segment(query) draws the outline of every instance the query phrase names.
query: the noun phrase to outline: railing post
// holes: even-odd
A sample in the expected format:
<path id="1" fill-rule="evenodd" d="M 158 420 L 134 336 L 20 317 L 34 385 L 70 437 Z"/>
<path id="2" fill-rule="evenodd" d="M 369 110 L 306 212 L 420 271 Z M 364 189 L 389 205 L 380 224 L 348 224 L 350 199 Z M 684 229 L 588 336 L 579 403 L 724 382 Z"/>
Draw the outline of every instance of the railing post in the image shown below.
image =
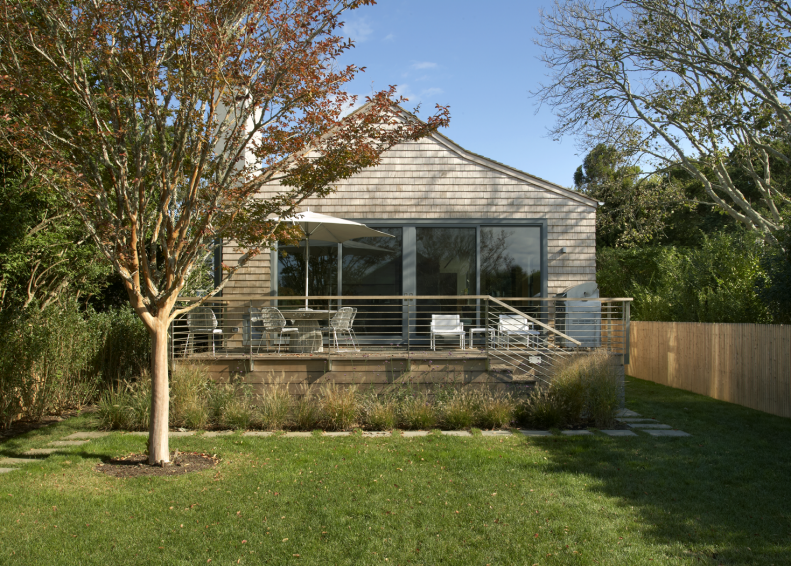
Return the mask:
<path id="1" fill-rule="evenodd" d="M 484 334 L 485 347 L 486 359 L 486 368 L 488 372 L 490 370 L 489 349 L 489 299 L 488 296 L 485 300 L 484 309 L 484 322 L 485 320 L 484 329 L 485 327 Z M 471 340 L 472 343 L 472 337 Z"/>
<path id="2" fill-rule="evenodd" d="M 623 359 L 624 365 L 628 365 L 630 360 L 629 356 L 630 342 L 630 301 L 624 301 L 623 304 Z"/>

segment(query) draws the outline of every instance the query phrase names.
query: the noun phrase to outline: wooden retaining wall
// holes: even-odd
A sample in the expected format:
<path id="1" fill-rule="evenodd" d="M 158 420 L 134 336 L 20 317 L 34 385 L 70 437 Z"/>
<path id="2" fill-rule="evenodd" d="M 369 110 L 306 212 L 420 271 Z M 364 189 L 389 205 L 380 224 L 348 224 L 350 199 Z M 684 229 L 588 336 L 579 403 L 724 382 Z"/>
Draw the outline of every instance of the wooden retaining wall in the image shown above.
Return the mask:
<path id="1" fill-rule="evenodd" d="M 791 417 L 791 326 L 783 325 L 646 322 L 632 321 L 630 332 L 630 362 L 625 368 L 627 375 L 686 390 L 785 417 Z"/>
<path id="2" fill-rule="evenodd" d="M 253 394 L 260 395 L 268 388 L 279 386 L 286 387 L 292 395 L 316 394 L 325 385 L 334 384 L 340 387 L 356 386 L 363 392 L 383 393 L 399 386 L 408 386 L 420 391 L 433 391 L 439 385 L 494 389 L 512 392 L 528 391 L 535 385 L 532 380 L 515 380 L 509 375 L 493 371 L 487 372 L 485 358 L 434 361 L 398 358 L 333 359 L 330 367 L 327 359 L 294 359 L 285 357 L 281 359 L 256 360 L 251 370 L 247 359 L 190 360 L 190 362 L 205 365 L 212 380 L 218 383 L 243 383 L 250 386 Z"/>

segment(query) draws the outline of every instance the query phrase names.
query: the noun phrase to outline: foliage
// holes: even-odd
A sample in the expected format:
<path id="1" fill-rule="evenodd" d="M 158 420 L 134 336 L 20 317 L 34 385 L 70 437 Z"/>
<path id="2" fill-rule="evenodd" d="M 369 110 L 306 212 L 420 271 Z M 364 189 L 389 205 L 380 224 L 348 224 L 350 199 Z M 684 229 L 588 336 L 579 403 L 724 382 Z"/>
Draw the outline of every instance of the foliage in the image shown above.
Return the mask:
<path id="1" fill-rule="evenodd" d="M 282 430 L 287 425 L 291 407 L 291 398 L 288 391 L 288 386 L 279 384 L 264 389 L 264 391 L 259 401 L 258 412 L 262 428 L 269 430 Z"/>
<path id="2" fill-rule="evenodd" d="M 51 304 L 42 310 L 28 309 L 20 313 L 2 312 L 0 327 L 0 422 L 4 427 L 22 416 L 36 418 L 80 406 L 95 400 L 103 382 L 109 384 L 139 375 L 148 365 L 150 349 L 146 330 L 132 312 L 124 311 L 111 311 L 100 313 L 82 311 L 74 301 L 67 301 L 62 304 Z"/>
<path id="3" fill-rule="evenodd" d="M 370 395 L 365 400 L 363 404 L 363 418 L 366 428 L 371 430 L 384 431 L 392 430 L 396 428 L 398 420 L 398 416 L 397 407 L 391 396 L 386 396 Z"/>
<path id="4" fill-rule="evenodd" d="M 591 353 L 572 355 L 566 359 L 559 361 L 553 371 L 553 375 L 549 384 L 535 388 L 520 410 L 520 418 L 526 422 L 536 426 L 547 428 L 561 428 L 578 426 L 589 423 L 601 428 L 612 426 L 615 421 L 615 414 L 619 405 L 618 393 L 620 385 L 620 378 L 611 355 L 602 350 Z"/>
<path id="5" fill-rule="evenodd" d="M 761 240 L 748 233 L 705 236 L 700 247 L 691 249 L 678 249 L 670 247 L 659 250 L 657 260 L 657 277 L 651 285 L 634 285 L 631 295 L 635 298 L 633 313 L 634 320 L 645 320 L 689 322 L 751 323 L 771 323 L 771 315 L 765 304 L 760 299 L 755 288 L 757 278 L 762 274 L 761 259 L 764 248 Z"/>
<path id="6" fill-rule="evenodd" d="M 535 94 L 555 110 L 558 118 L 553 134 L 580 136 L 583 146 L 591 148 L 603 143 L 653 166 L 657 172 L 679 167 L 701 185 L 708 201 L 769 242 L 776 242 L 774 233 L 783 226 L 783 211 L 791 206 L 787 186 L 776 173 L 790 164 L 791 108 L 786 101 L 791 81 L 788 66 L 791 44 L 791 9 L 787 3 L 774 0 L 736 0 L 732 2 L 711 2 L 707 0 L 559 0 L 551 12 L 543 13 L 540 42 L 544 50 L 543 58 L 554 74 Z M 750 184 L 752 194 L 748 196 L 740 188 Z M 737 167 L 741 180 L 731 172 Z"/>
<path id="7" fill-rule="evenodd" d="M 115 384 L 110 388 L 102 392 L 97 408 L 97 414 L 100 428 L 111 430 L 147 431 L 149 427 L 151 402 L 151 381 L 149 373 L 143 373 L 139 378 L 133 381 L 122 381 Z"/>
<path id="8" fill-rule="evenodd" d="M 778 234 L 779 245 L 768 249 L 761 259 L 761 267 L 764 272 L 757 277 L 756 288 L 759 298 L 767 307 L 774 323 L 791 324 L 791 226 L 786 222 L 786 228 Z"/>
<path id="9" fill-rule="evenodd" d="M 178 364 L 172 373 L 170 384 L 170 421 L 173 426 L 194 429 L 201 429 L 206 427 L 209 421 L 208 400 L 212 393 L 209 376 L 204 366 L 198 365 Z"/>
<path id="10" fill-rule="evenodd" d="M 321 421 L 326 429 L 333 430 L 346 430 L 358 425 L 358 419 L 360 411 L 359 398 L 356 386 L 340 387 L 336 383 L 322 386 L 319 398 L 321 417 Z"/>
<path id="11" fill-rule="evenodd" d="M 100 292 L 111 269 L 110 265 L 99 256 L 98 249 L 90 240 L 79 218 L 70 213 L 63 199 L 31 178 L 17 159 L 0 150 L 0 215 L 0 225 L 4 226 L 0 234 L 0 310 L 19 310 L 31 306 L 42 309 L 55 302 L 62 302 L 69 299 L 85 299 Z"/>
<path id="12" fill-rule="evenodd" d="M 427 393 L 423 392 L 415 392 L 415 393 L 405 396 L 399 400 L 399 426 L 408 429 L 433 429 L 437 424 L 439 419 L 434 405 L 430 401 Z"/>

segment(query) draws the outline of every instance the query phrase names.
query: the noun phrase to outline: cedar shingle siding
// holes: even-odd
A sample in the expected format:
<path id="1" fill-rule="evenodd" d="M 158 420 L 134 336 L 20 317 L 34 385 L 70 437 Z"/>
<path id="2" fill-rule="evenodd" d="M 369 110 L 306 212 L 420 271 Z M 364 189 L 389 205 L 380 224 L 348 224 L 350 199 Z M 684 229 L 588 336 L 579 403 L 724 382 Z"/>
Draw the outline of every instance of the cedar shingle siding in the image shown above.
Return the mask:
<path id="1" fill-rule="evenodd" d="M 581 195 L 485 158 L 467 152 L 442 135 L 435 135 L 431 138 L 401 144 L 384 154 L 380 165 L 363 171 L 348 180 L 338 183 L 336 193 L 324 199 L 309 199 L 302 204 L 313 211 L 349 219 L 383 219 L 480 218 L 547 219 L 548 289 L 550 296 L 578 283 L 595 281 L 595 202 Z M 262 254 L 236 275 L 226 288 L 223 296 L 250 295 L 270 295 L 270 255 Z M 233 264 L 239 255 L 230 244 L 223 249 L 223 262 Z M 261 192 L 262 199 L 273 193 Z M 568 250 L 564 255 L 559 251 L 564 247 Z"/>

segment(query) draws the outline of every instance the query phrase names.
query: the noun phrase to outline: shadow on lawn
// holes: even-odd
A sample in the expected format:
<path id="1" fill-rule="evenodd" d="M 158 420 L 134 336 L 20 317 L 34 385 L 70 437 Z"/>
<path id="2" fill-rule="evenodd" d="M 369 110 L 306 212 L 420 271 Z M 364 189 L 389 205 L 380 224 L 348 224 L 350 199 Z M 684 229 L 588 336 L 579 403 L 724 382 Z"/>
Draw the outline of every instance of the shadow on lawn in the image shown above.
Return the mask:
<path id="1" fill-rule="evenodd" d="M 536 438 L 551 457 L 548 472 L 585 475 L 592 479 L 587 488 L 619 501 L 622 506 L 632 506 L 639 518 L 642 535 L 662 544 L 678 543 L 690 552 L 685 556 L 717 564 L 791 564 L 791 421 L 706 397 L 630 378 L 627 407 L 694 435 L 687 438 L 654 438 L 642 433 L 636 438 Z"/>

